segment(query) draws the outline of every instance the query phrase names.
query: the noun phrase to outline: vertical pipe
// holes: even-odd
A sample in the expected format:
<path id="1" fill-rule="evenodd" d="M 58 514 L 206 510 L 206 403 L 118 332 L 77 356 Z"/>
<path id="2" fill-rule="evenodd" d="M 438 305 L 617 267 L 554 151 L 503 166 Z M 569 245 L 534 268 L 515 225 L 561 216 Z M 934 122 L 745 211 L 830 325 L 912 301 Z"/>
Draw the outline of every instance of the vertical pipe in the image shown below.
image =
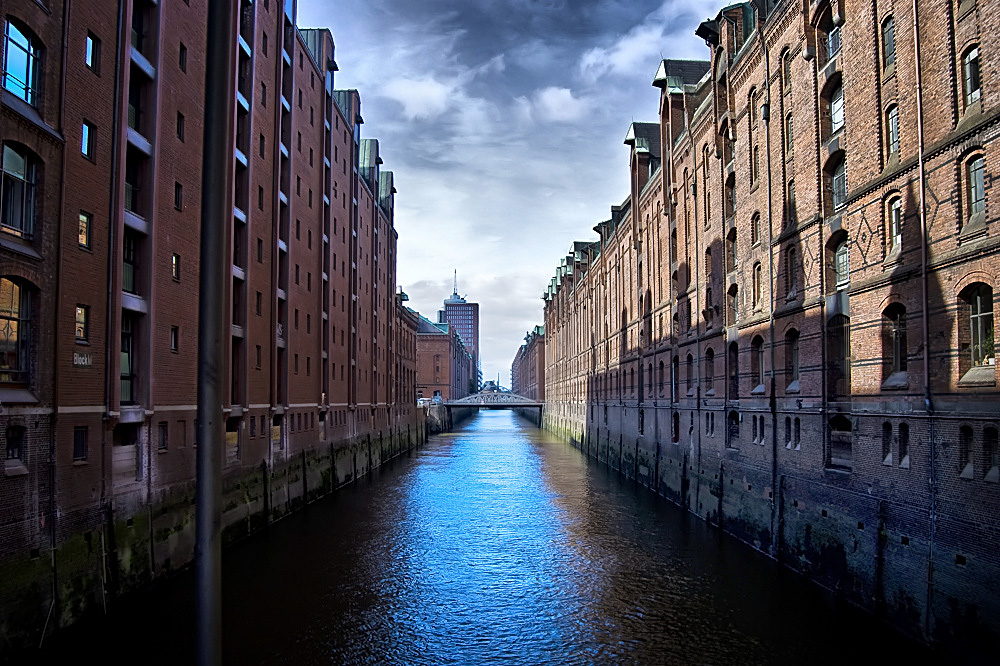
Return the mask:
<path id="1" fill-rule="evenodd" d="M 924 619 L 924 636 L 929 637 L 931 628 L 933 592 L 933 561 L 936 521 L 936 494 L 937 488 L 936 451 L 932 394 L 929 372 L 929 356 L 930 352 L 928 310 L 928 245 L 926 215 L 926 185 L 925 176 L 922 90 L 920 60 L 920 48 L 917 0 L 912 0 L 914 47 L 914 63 L 916 83 L 918 150 L 919 199 L 920 203 L 919 215 L 921 231 L 921 263 L 923 363 L 925 406 L 929 427 L 930 457 L 930 471 L 929 488 L 930 494 L 928 559 L 927 572 L 927 592 Z"/>
<path id="2" fill-rule="evenodd" d="M 197 661 L 202 666 L 221 664 L 221 423 L 221 373 L 225 366 L 222 357 L 222 334 L 224 307 L 224 287 L 222 267 L 227 264 L 224 243 L 226 226 L 231 216 L 231 194 L 227 184 L 231 163 L 230 144 L 233 120 L 231 110 L 234 71 L 233 34 L 234 5 L 232 0 L 210 0 L 208 6 L 205 100 L 204 152 L 202 170 L 201 246 L 200 265 L 198 396 L 198 433 L 196 514 L 197 646 Z"/>

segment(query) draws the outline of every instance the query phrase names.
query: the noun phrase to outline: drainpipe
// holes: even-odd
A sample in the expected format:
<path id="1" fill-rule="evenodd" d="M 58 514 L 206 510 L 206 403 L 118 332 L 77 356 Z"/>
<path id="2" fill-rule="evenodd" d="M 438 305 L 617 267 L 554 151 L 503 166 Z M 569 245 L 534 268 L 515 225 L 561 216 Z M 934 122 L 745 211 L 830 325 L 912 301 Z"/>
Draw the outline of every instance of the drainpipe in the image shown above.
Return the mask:
<path id="1" fill-rule="evenodd" d="M 920 205 L 919 213 L 921 232 L 921 264 L 923 363 L 925 408 L 928 420 L 930 437 L 930 475 L 929 484 L 930 498 L 929 521 L 929 539 L 927 573 L 927 592 L 924 616 L 924 636 L 928 637 L 931 633 L 934 564 L 933 560 L 936 530 L 936 503 L 937 481 L 935 431 L 929 358 L 930 350 L 928 312 L 928 246 L 926 218 L 926 185 L 925 176 L 922 85 L 920 63 L 920 47 L 917 0 L 912 0 L 915 57 L 914 62 L 916 83 L 919 191 Z"/>
<path id="2" fill-rule="evenodd" d="M 778 429 L 776 397 L 775 338 L 775 328 L 774 309 L 776 304 L 775 293 L 774 251 L 773 244 L 773 185 L 771 161 L 771 137 L 770 133 L 771 99 L 770 70 L 769 53 L 763 33 L 763 23 L 758 10 L 757 17 L 758 38 L 763 52 L 765 71 L 766 113 L 761 113 L 765 128 L 765 142 L 767 185 L 768 256 L 770 280 L 770 297 L 769 328 L 770 342 L 769 346 L 770 368 L 769 406 L 771 419 L 771 485 L 772 489 L 771 512 L 771 556 L 777 558 L 778 554 L 777 544 L 781 536 L 775 533 L 777 514 L 778 496 L 778 444 L 777 433 Z"/>
<path id="3" fill-rule="evenodd" d="M 125 12 L 125 0 L 119 0 L 117 18 L 114 96 L 112 102 L 112 170 L 109 197 L 108 230 L 108 248 L 109 258 L 114 258 L 116 245 L 115 236 L 118 200 L 120 165 L 119 157 L 121 77 L 121 66 L 124 55 L 124 41 L 122 37 Z M 113 352 L 112 334 L 114 318 L 113 311 L 116 300 L 113 295 L 114 291 L 114 260 L 110 259 L 107 266 L 107 284 L 105 338 L 105 352 L 104 421 L 109 420 L 113 391 L 112 362 Z M 108 501 L 109 475 L 111 470 L 108 462 L 107 429 L 102 427 L 101 438 L 101 505 L 103 509 Z M 110 526 L 110 514 L 107 522 Z"/>
<path id="4" fill-rule="evenodd" d="M 56 560 L 56 492 L 56 457 L 55 432 L 58 420 L 57 410 L 54 409 L 49 418 L 49 445 L 48 474 L 49 480 L 48 504 L 44 518 L 48 521 L 50 548 L 50 564 L 52 580 L 51 589 L 52 598 L 39 643 L 40 648 L 44 640 L 48 625 L 58 598 L 58 584 Z M 61 65 L 63 74 L 65 73 L 68 59 L 68 32 L 71 1 L 66 0 L 63 13 L 63 33 Z M 60 91 L 60 123 L 65 137 L 66 85 L 64 76 Z M 66 153 L 65 144 L 61 168 L 62 172 L 59 189 L 60 193 L 60 203 L 64 202 L 66 175 Z M 53 373 L 53 397 L 58 396 L 58 373 Z M 56 254 L 56 265 L 61 266 L 62 244 L 58 243 Z M 52 362 L 56 364 L 60 354 L 56 353 Z M 61 346 L 58 336 L 55 345 L 58 350 Z M 60 215 L 59 226 L 60 230 L 64 223 Z"/>

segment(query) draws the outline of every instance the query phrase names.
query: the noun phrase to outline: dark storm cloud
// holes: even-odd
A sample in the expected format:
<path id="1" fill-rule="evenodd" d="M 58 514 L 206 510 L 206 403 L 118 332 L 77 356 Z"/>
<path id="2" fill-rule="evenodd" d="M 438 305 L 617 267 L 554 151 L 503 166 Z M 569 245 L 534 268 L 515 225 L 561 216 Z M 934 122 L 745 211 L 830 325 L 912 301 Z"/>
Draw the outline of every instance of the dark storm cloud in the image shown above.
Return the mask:
<path id="1" fill-rule="evenodd" d="M 423 0 L 341 0 L 326 2 L 299 0 L 300 24 L 332 28 L 339 66 L 336 87 L 356 87 L 362 92 L 363 136 L 379 138 L 384 168 L 394 171 L 397 189 L 395 225 L 399 235 L 398 280 L 410 297 L 409 305 L 432 320 L 452 289 L 452 269 L 459 269 L 459 292 L 481 304 L 483 375 L 509 377 L 509 365 L 527 329 L 543 322 L 541 294 L 559 257 L 575 239 L 593 239 L 592 227 L 628 194 L 628 151 L 621 143 L 632 120 L 656 120 L 658 93 L 650 84 L 661 57 L 706 58 L 705 44 L 692 34 L 697 21 L 717 12 L 722 3 L 704 0 Z"/>

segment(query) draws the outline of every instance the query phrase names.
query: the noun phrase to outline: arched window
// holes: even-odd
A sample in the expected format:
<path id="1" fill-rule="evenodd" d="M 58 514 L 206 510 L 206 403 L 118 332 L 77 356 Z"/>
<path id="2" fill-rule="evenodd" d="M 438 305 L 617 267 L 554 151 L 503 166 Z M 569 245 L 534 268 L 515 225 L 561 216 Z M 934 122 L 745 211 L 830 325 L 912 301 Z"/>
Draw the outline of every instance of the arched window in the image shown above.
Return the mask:
<path id="1" fill-rule="evenodd" d="M 883 67 L 888 68 L 895 64 L 896 54 L 894 24 L 894 20 L 892 16 L 888 16 L 883 22 L 882 27 L 882 45 Z"/>
<path id="2" fill-rule="evenodd" d="M 737 411 L 734 410 L 730 411 L 728 416 L 727 445 L 730 448 L 736 448 L 739 441 L 739 415 Z"/>
<path id="3" fill-rule="evenodd" d="M 3 231 L 24 238 L 32 238 L 34 223 L 34 208 L 37 161 L 32 153 L 23 147 L 8 143 L 3 145 L 2 172 L 2 201 L 0 201 L 0 224 Z"/>
<path id="4" fill-rule="evenodd" d="M 829 100 L 830 134 L 834 134 L 844 127 L 845 121 L 843 87 L 841 83 L 837 83 L 830 93 Z"/>
<path id="5" fill-rule="evenodd" d="M 964 370 L 968 368 L 991 366 L 995 365 L 993 289 L 985 283 L 974 283 L 963 291 L 960 300 L 961 310 L 967 311 L 968 321 L 968 333 L 964 329 L 964 321 L 958 324 L 960 349 L 969 349 L 968 353 L 964 354 L 960 366 Z"/>
<path id="6" fill-rule="evenodd" d="M 760 262 L 756 262 L 753 267 L 752 272 L 752 305 L 755 309 L 760 307 L 762 300 L 762 268 Z"/>
<path id="7" fill-rule="evenodd" d="M 968 215 L 969 219 L 984 213 L 985 207 L 985 198 L 984 159 L 982 155 L 977 155 L 966 162 L 966 181 Z"/>
<path id="8" fill-rule="evenodd" d="M 679 442 L 680 421 L 680 417 L 678 412 L 674 411 L 672 415 L 672 430 L 671 434 L 672 442 L 676 444 Z"/>
<path id="9" fill-rule="evenodd" d="M 785 257 L 785 287 L 786 297 L 791 298 L 795 295 L 797 288 L 797 248 L 793 245 L 786 250 Z"/>
<path id="10" fill-rule="evenodd" d="M 786 225 L 795 224 L 797 220 L 795 189 L 794 179 L 789 179 L 786 188 L 786 212 L 785 221 Z"/>
<path id="11" fill-rule="evenodd" d="M 679 369 L 679 356 L 673 356 L 671 363 L 671 401 L 676 403 L 678 399 Z"/>
<path id="12" fill-rule="evenodd" d="M 851 423 L 849 419 L 842 415 L 837 415 L 829 420 L 829 440 L 830 444 L 827 459 L 829 467 L 849 469 L 853 468 L 853 436 Z"/>
<path id="13" fill-rule="evenodd" d="M 647 392 L 649 397 L 653 397 L 654 393 L 654 384 L 653 367 L 651 363 L 648 364 L 647 374 L 648 378 L 647 383 Z"/>
<path id="14" fill-rule="evenodd" d="M 729 230 L 726 240 L 726 272 L 729 273 L 735 271 L 737 259 L 737 239 L 736 228 Z"/>
<path id="15" fill-rule="evenodd" d="M 762 336 L 755 336 L 751 342 L 751 376 L 754 382 L 755 390 L 763 390 L 764 386 L 765 365 L 764 360 L 764 346 Z"/>
<path id="16" fill-rule="evenodd" d="M 884 422 L 882 428 L 882 465 L 892 466 L 892 426 L 890 422 Z"/>
<path id="17" fill-rule="evenodd" d="M 27 284 L 13 278 L 3 277 L 0 281 L 0 383 L 26 385 L 30 382 L 31 290 Z"/>
<path id="18" fill-rule="evenodd" d="M 714 390 L 714 380 L 715 368 L 714 351 L 712 348 L 708 348 L 705 353 L 705 382 L 706 390 L 709 391 Z"/>
<path id="19" fill-rule="evenodd" d="M 831 201 L 834 209 L 840 208 L 846 204 L 847 198 L 846 160 L 842 157 L 835 165 L 832 170 L 830 178 L 831 196 Z"/>
<path id="20" fill-rule="evenodd" d="M 693 356 L 688 353 L 686 360 L 686 387 L 689 394 L 693 391 L 694 385 L 694 371 Z"/>
<path id="21" fill-rule="evenodd" d="M 785 94 L 789 94 L 791 90 L 791 84 L 792 80 L 791 75 L 792 58 L 787 48 L 782 53 L 781 59 L 782 73 L 782 81 L 783 91 Z"/>
<path id="22" fill-rule="evenodd" d="M 759 245 L 761 239 L 760 236 L 761 232 L 760 223 L 761 218 L 759 213 L 754 213 L 751 219 L 751 245 L 755 246 Z"/>
<path id="23" fill-rule="evenodd" d="M 836 315 L 829 321 L 827 338 L 828 352 L 828 366 L 827 370 L 828 392 L 830 399 L 836 399 L 848 396 L 850 392 L 850 318 L 845 315 Z"/>
<path id="24" fill-rule="evenodd" d="M 728 361 L 729 391 L 731 400 L 739 397 L 739 369 L 738 344 L 734 341 L 728 346 Z"/>
<path id="25" fill-rule="evenodd" d="M 908 446 L 909 436 L 908 425 L 904 422 L 899 425 L 898 432 L 898 450 L 899 466 L 902 468 L 909 468 L 910 464 Z"/>
<path id="26" fill-rule="evenodd" d="M 1000 452 L 998 452 L 998 432 L 996 428 L 990 427 L 986 427 L 983 433 L 983 456 L 986 468 L 985 481 L 997 482 L 1000 481 Z"/>
<path id="27" fill-rule="evenodd" d="M 902 241 L 902 218 L 901 199 L 898 195 L 889 200 L 886 213 L 886 254 L 889 255 L 900 250 Z"/>
<path id="28" fill-rule="evenodd" d="M 965 53 L 962 60 L 963 64 L 963 89 L 965 101 L 965 106 L 968 107 L 979 101 L 981 94 L 981 87 L 978 44 L 968 49 Z"/>
<path id="29" fill-rule="evenodd" d="M 907 369 L 906 309 L 902 304 L 892 303 L 882 314 L 882 347 L 883 369 L 883 382 L 893 379 L 899 380 L 905 387 L 905 378 L 894 378 L 895 373 L 904 373 Z"/>
<path id="30" fill-rule="evenodd" d="M 735 326 L 738 321 L 738 288 L 734 283 L 730 288 L 727 294 L 727 326 Z"/>
<path id="31" fill-rule="evenodd" d="M 787 113 L 785 121 L 785 146 L 787 155 L 791 155 L 793 152 L 794 141 L 793 122 L 793 114 Z"/>
<path id="32" fill-rule="evenodd" d="M 838 290 L 849 285 L 850 277 L 850 260 L 849 247 L 846 238 L 838 243 L 833 250 L 833 262 L 834 284 Z"/>
<path id="33" fill-rule="evenodd" d="M 966 425 L 960 428 L 959 433 L 958 460 L 958 467 L 961 478 L 973 478 L 974 472 L 973 429 Z"/>
<path id="34" fill-rule="evenodd" d="M 886 140 L 887 152 L 891 155 L 898 155 L 900 148 L 899 123 L 898 106 L 894 104 L 886 110 Z"/>
<path id="35" fill-rule="evenodd" d="M 39 75 L 40 45 L 36 38 L 26 29 L 7 19 L 5 28 L 3 87 L 7 90 L 30 104 L 37 106 L 37 92 Z"/>
<path id="36" fill-rule="evenodd" d="M 711 280 L 713 271 L 712 256 L 712 252 L 711 247 L 708 247 L 705 252 L 705 274 L 708 279 Z"/>
<path id="37" fill-rule="evenodd" d="M 665 380 L 665 366 L 664 362 L 660 359 L 658 369 L 658 377 L 659 395 L 661 398 L 664 394 Z"/>
<path id="38" fill-rule="evenodd" d="M 787 385 L 786 391 L 798 390 L 799 374 L 799 331 L 792 329 L 786 333 L 785 340 L 785 370 Z"/>

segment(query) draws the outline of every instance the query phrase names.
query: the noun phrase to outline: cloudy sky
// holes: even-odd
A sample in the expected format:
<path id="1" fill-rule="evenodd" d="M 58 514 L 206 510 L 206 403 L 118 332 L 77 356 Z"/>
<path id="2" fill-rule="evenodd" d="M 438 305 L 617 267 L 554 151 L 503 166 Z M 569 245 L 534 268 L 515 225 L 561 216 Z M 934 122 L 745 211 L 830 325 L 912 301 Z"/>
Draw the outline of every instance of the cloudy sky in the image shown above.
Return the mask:
<path id="1" fill-rule="evenodd" d="M 399 236 L 398 283 L 410 297 L 409 305 L 431 320 L 452 290 L 453 270 L 458 270 L 458 293 L 480 304 L 482 370 L 485 379 L 500 377 L 508 387 L 510 364 L 528 329 L 543 322 L 541 294 L 572 241 L 596 238 L 591 227 L 610 216 L 610 207 L 628 195 L 628 151 L 622 142 L 631 121 L 655 121 L 659 91 L 650 85 L 661 58 L 708 58 L 707 48 L 693 33 L 698 22 L 716 14 L 722 3 L 710 0 L 299 0 L 299 25 L 331 28 L 336 46 L 336 88 L 358 88 L 362 97 L 363 136 L 379 139 L 385 169 L 393 170 L 397 188 L 395 225 Z"/>

